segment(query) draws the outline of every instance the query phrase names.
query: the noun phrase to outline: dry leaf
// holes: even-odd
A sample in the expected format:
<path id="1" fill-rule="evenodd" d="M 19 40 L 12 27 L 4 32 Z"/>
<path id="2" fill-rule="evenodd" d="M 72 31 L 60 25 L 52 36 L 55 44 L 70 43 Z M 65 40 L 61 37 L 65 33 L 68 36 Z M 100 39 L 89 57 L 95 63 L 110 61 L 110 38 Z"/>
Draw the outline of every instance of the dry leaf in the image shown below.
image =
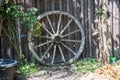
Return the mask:
<path id="1" fill-rule="evenodd" d="M 80 79 L 83 80 L 120 80 L 120 65 L 118 66 L 113 66 L 109 64 L 107 65 L 102 67 L 98 69 L 93 73 L 87 74 L 88 75 L 84 77 L 84 76 Z"/>

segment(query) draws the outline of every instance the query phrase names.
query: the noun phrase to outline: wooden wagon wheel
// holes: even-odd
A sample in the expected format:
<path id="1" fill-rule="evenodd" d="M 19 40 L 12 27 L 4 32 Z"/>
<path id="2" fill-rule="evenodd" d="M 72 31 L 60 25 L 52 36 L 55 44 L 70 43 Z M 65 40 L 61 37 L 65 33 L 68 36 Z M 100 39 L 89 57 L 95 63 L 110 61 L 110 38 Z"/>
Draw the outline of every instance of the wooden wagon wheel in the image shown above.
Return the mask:
<path id="1" fill-rule="evenodd" d="M 61 63 L 70 63 L 76 60 L 80 55 L 84 47 L 85 39 L 84 32 L 82 28 L 80 23 L 79 22 L 75 17 L 68 13 L 63 11 L 48 11 L 38 16 L 38 21 L 39 19 L 42 24 L 42 31 L 41 35 L 36 38 L 34 34 L 33 35 L 30 29 L 29 34 L 29 38 L 28 36 L 29 44 L 29 48 L 30 50 L 33 54 L 37 60 L 47 65 L 51 65 Z"/>

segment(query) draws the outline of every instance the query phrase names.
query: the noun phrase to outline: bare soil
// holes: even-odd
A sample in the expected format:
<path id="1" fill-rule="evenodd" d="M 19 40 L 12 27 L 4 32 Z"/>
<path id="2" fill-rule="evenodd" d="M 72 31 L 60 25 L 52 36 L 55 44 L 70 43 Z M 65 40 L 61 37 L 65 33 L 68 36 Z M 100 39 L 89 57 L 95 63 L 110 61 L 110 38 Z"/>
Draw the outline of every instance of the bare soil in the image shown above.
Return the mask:
<path id="1" fill-rule="evenodd" d="M 27 80 L 80 80 L 80 77 L 83 76 L 83 73 L 82 73 L 78 75 L 76 71 L 77 71 L 76 67 L 73 65 L 65 65 L 63 66 L 57 66 L 45 67 L 40 71 L 38 72 L 27 76 Z"/>

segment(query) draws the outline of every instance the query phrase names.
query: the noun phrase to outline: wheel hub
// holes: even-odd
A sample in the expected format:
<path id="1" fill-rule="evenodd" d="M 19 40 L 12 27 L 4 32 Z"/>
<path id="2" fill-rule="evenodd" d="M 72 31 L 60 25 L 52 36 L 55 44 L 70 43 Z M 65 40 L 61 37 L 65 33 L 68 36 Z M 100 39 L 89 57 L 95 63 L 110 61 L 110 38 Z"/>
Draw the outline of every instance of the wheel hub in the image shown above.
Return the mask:
<path id="1" fill-rule="evenodd" d="M 55 35 L 53 39 L 55 43 L 60 43 L 62 40 L 61 36 L 59 35 Z"/>

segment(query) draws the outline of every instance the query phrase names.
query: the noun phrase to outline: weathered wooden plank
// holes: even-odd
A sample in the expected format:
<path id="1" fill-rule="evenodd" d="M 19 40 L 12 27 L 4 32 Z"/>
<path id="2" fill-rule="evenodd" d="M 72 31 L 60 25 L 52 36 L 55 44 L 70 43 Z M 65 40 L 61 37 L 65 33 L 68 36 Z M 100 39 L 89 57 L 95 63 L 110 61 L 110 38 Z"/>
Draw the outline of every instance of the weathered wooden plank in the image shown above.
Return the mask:
<path id="1" fill-rule="evenodd" d="M 52 10 L 55 10 L 55 0 L 52 0 L 52 5 L 51 3 L 52 7 Z"/>
<path id="2" fill-rule="evenodd" d="M 91 57 L 96 56 L 98 58 L 99 53 L 98 48 L 98 42 L 97 40 L 98 36 L 92 36 L 93 29 L 97 29 L 97 25 L 98 24 L 94 23 L 95 15 L 95 8 L 96 8 L 94 0 L 20 0 L 15 0 L 17 4 L 19 4 L 23 6 L 26 9 L 33 6 L 38 8 L 38 15 L 46 11 L 55 10 L 60 10 L 68 12 L 76 17 L 80 22 L 84 30 L 86 39 L 85 41 L 86 43 L 84 48 L 83 57 Z M 111 35 L 113 39 L 112 40 L 112 45 L 111 45 L 113 52 L 115 47 L 116 48 L 120 47 L 120 5 L 120 0 L 109 0 L 109 4 L 108 6 L 109 10 L 111 13 L 110 21 L 111 31 L 112 35 Z M 5 37 L 5 33 L 4 36 L 2 33 L 1 42 L 1 53 L 0 57 L 10 57 L 12 58 L 15 53 L 13 47 L 12 49 L 10 42 L 9 42 L 5 40 L 9 40 Z M 30 57 L 31 55 L 28 49 L 27 37 L 23 38 L 22 39 L 22 43 L 21 41 L 22 46 L 22 50 L 27 59 L 30 60 Z M 60 22 L 62 23 L 61 26 L 63 26 L 59 29 L 62 29 L 69 20 L 69 19 L 65 17 L 60 17 L 63 18 L 64 18 L 64 20 Z M 23 34 L 27 35 L 27 28 L 23 27 L 21 29 L 21 34 Z M 72 25 L 70 25 L 75 27 L 73 28 L 68 28 L 67 31 L 69 32 L 75 29 L 76 29 L 76 25 L 72 23 Z M 52 21 L 54 22 L 56 18 L 59 18 L 59 16 L 54 16 Z M 49 24 L 46 19 L 46 24 L 49 25 Z M 69 37 L 74 38 L 73 36 L 71 36 Z M 76 34 L 76 36 L 74 37 L 78 36 L 80 36 Z M 7 44 L 10 45 L 10 46 L 7 46 Z M 39 41 L 38 39 L 36 42 L 36 44 L 38 40 Z M 0 0 L 1 3 L 2 0 Z M 56 50 L 58 50 L 57 47 Z M 77 49 L 76 47 L 75 51 Z M 50 31 L 50 26 L 49 29 Z M 64 50 L 63 48 L 62 50 Z M 57 21 L 56 22 L 57 24 Z M 10 48 L 11 47 L 11 50 Z"/>
<path id="3" fill-rule="evenodd" d="M 118 23 L 119 26 L 119 36 L 118 34 L 119 41 L 118 45 L 119 43 L 119 49 L 120 47 L 120 0 L 118 0 L 117 4 L 118 2 L 119 13 L 118 11 L 119 16 L 119 20 L 118 18 L 119 24 Z"/>

